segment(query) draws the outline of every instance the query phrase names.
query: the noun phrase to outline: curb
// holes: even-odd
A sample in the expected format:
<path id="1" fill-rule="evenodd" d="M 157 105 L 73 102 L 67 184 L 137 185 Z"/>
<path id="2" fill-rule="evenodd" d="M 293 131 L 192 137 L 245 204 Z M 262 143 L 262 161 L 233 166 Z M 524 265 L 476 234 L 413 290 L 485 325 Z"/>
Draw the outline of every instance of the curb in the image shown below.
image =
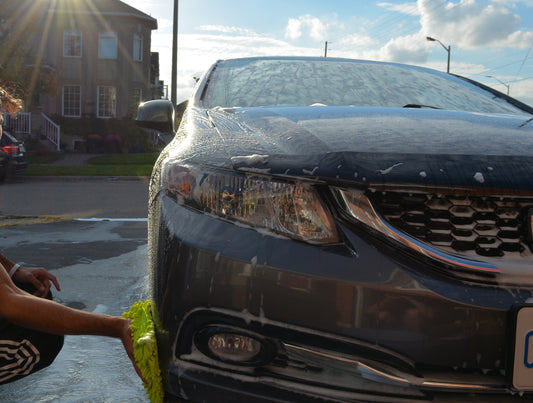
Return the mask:
<path id="1" fill-rule="evenodd" d="M 150 178 L 149 176 L 118 176 L 114 177 L 100 176 L 15 176 L 17 177 L 12 177 L 7 180 L 7 183 L 33 182 L 62 181 L 103 181 L 107 182 L 116 181 L 138 181 L 149 182 Z"/>
<path id="2" fill-rule="evenodd" d="M 70 218 L 52 216 L 48 216 L 24 217 L 6 218 L 0 215 L 0 229 L 10 227 L 18 226 L 22 225 L 45 224 L 63 221 L 70 221 Z"/>

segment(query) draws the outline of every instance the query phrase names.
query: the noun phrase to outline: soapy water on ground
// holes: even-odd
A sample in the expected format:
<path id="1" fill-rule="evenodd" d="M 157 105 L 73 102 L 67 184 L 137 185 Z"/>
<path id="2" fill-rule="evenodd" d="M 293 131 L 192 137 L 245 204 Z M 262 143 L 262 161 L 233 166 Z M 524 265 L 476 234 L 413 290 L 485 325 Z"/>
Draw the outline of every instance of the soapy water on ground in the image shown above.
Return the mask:
<path id="1" fill-rule="evenodd" d="M 120 340 L 105 337 L 89 336 L 67 336 L 62 350 L 51 366 L 25 378 L 0 387 L 0 401 L 6 402 L 149 402 L 144 388 L 125 352 Z M 147 248 L 145 244 L 134 251 L 114 258 L 99 260 L 85 264 L 79 264 L 54 270 L 53 274 L 58 278 L 62 291 L 55 294 L 56 299 L 67 305 L 81 307 L 85 310 L 119 316 L 138 300 L 148 299 L 147 266 Z"/>

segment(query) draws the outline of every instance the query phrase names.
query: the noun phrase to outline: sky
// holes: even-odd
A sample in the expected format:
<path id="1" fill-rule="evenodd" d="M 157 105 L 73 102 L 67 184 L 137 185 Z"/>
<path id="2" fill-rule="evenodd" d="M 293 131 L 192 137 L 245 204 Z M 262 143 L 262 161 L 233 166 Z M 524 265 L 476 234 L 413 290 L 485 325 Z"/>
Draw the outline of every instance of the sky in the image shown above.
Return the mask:
<path id="1" fill-rule="evenodd" d="M 337 57 L 386 61 L 416 65 L 446 71 L 448 53 L 446 49 L 450 45 L 450 72 L 481 82 L 533 106 L 533 0 L 419 0 L 413 1 L 319 0 L 180 0 L 178 12 L 178 81 L 177 101 L 189 99 L 195 83 L 194 77 L 200 77 L 216 60 L 239 57 L 270 55 L 325 56 L 327 43 L 327 57 Z M 171 72 L 173 0 L 121 0 L 158 20 L 158 30 L 152 32 L 152 51 L 160 52 L 160 76 L 170 88 Z M 427 36 L 438 39 L 441 43 L 426 41 Z"/>

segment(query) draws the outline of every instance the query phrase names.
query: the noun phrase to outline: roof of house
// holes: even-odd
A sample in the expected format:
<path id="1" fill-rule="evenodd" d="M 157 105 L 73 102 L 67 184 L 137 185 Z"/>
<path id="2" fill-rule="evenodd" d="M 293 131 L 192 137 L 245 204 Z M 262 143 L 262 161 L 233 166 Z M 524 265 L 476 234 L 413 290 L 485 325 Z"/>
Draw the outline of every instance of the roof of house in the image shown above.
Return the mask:
<path id="1" fill-rule="evenodd" d="M 44 3 L 48 3 L 46 8 L 51 12 L 58 13 L 81 14 L 97 14 L 111 16 L 121 16 L 138 18 L 147 21 L 152 24 L 152 29 L 157 29 L 157 20 L 154 18 L 133 7 L 118 0 L 39 0 Z"/>

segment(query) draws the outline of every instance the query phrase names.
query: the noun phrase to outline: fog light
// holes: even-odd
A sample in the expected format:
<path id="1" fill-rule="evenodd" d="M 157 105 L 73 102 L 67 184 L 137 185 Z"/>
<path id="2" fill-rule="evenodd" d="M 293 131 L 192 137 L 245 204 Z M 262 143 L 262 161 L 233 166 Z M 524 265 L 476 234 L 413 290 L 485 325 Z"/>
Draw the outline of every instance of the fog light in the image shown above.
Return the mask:
<path id="1" fill-rule="evenodd" d="M 255 339 L 241 334 L 227 333 L 218 333 L 211 336 L 208 341 L 208 345 L 210 352 L 218 358 L 225 361 L 242 362 L 252 361 L 261 351 L 261 343 Z"/>
<path id="2" fill-rule="evenodd" d="M 240 366 L 244 366 L 255 367 L 265 365 L 272 361 L 278 353 L 278 344 L 274 341 L 251 331 L 237 327 L 216 324 L 205 327 L 195 333 L 194 338 L 194 344 L 197 349 L 206 356 L 217 361 Z"/>

